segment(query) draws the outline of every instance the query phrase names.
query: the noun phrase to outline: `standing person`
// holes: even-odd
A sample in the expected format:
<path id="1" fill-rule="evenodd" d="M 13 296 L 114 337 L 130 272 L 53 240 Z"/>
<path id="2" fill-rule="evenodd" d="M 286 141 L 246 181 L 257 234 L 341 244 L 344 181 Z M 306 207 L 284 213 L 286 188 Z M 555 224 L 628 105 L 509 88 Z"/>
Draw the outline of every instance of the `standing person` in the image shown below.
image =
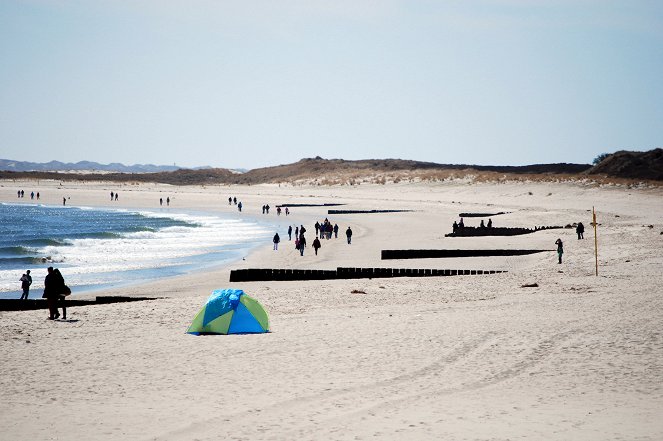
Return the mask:
<path id="1" fill-rule="evenodd" d="M 63 197 L 63 206 L 67 205 L 66 204 L 66 197 Z"/>
<path id="2" fill-rule="evenodd" d="M 481 228 L 485 228 L 485 225 L 483 219 L 481 219 L 480 224 L 479 228 L 480 227 Z"/>
<path id="3" fill-rule="evenodd" d="M 489 218 L 489 220 L 487 226 L 488 228 L 492 228 L 492 219 Z"/>
<path id="4" fill-rule="evenodd" d="M 229 205 L 232 205 L 232 197 L 229 197 L 228 199 Z"/>
<path id="5" fill-rule="evenodd" d="M 118 201 L 119 194 L 117 191 L 115 194 L 115 201 Z"/>
<path id="6" fill-rule="evenodd" d="M 338 232 L 339 228 L 337 224 L 334 224 L 333 230 L 335 238 L 339 237 L 338 236 Z"/>
<path id="7" fill-rule="evenodd" d="M 54 275 L 54 271 L 53 267 L 48 267 L 47 271 L 48 273 L 45 278 L 44 283 L 44 291 L 42 297 L 46 298 L 49 311 L 49 320 L 53 320 L 59 318 L 60 314 L 57 310 L 57 303 L 59 296 L 57 284 L 58 281 L 56 276 Z"/>
<path id="8" fill-rule="evenodd" d="M 27 270 L 22 276 L 19 281 L 21 281 L 21 285 L 23 292 L 23 293 L 20 299 L 23 300 L 27 300 L 29 295 L 30 286 L 32 283 L 32 278 L 30 275 L 30 270 Z"/>
<path id="9" fill-rule="evenodd" d="M 459 229 L 463 229 L 464 227 L 464 221 L 462 217 L 461 216 L 459 223 L 458 222 L 458 227 Z"/>
<path id="10" fill-rule="evenodd" d="M 40 194 L 38 191 L 36 195 L 37 196 L 37 200 L 41 199 L 40 198 Z"/>
<path id="11" fill-rule="evenodd" d="M 289 242 L 292 238 L 292 227 L 293 226 L 289 225 L 288 230 Z"/>
<path id="12" fill-rule="evenodd" d="M 233 197 L 233 201 L 236 206 L 237 204 L 237 198 L 235 197 Z"/>
<path id="13" fill-rule="evenodd" d="M 289 209 L 287 206 L 285 209 L 285 215 L 288 216 L 290 212 L 289 213 Z"/>
<path id="14" fill-rule="evenodd" d="M 347 241 L 348 244 L 351 244 L 352 231 L 350 227 L 348 227 L 346 231 Z"/>
<path id="15" fill-rule="evenodd" d="M 167 206 L 169 206 L 170 200 L 170 198 L 168 197 L 166 198 Z"/>
<path id="16" fill-rule="evenodd" d="M 161 198 L 159 199 L 160 205 L 161 207 L 163 204 L 163 198 Z"/>
<path id="17" fill-rule="evenodd" d="M 270 207 L 269 204 L 266 204 L 265 206 L 266 214 L 269 214 Z"/>
<path id="18" fill-rule="evenodd" d="M 277 216 L 280 216 L 281 214 L 281 212 L 282 210 L 280 206 L 278 207 L 277 208 Z"/>
<path id="19" fill-rule="evenodd" d="M 33 192 L 31 192 L 30 197 L 31 195 L 31 200 L 34 199 L 35 193 Z"/>
<path id="20" fill-rule="evenodd" d="M 114 193 L 112 190 L 110 193 L 110 199 L 112 202 L 114 197 Z"/>
<path id="21" fill-rule="evenodd" d="M 60 270 L 56 268 L 53 271 L 53 275 L 55 279 L 55 284 L 57 296 L 55 306 L 56 319 L 60 316 L 57 309 L 59 303 L 63 309 L 62 317 L 66 321 L 66 308 L 65 297 L 71 293 L 70 289 L 66 285 L 63 277 L 61 274 Z"/>
<path id="22" fill-rule="evenodd" d="M 316 235 L 316 237 L 318 237 L 320 226 L 320 224 L 317 220 L 315 224 L 315 226 L 314 224 Z"/>
<path id="23" fill-rule="evenodd" d="M 555 243 L 557 246 L 558 260 L 558 264 L 562 264 L 563 247 L 562 239 L 558 238 Z"/>
<path id="24" fill-rule="evenodd" d="M 262 213 L 264 216 L 265 212 L 265 205 L 263 205 L 262 208 Z"/>
<path id="25" fill-rule="evenodd" d="M 318 249 L 321 248 L 321 244 L 318 238 L 319 237 L 316 237 L 313 242 L 312 245 L 314 249 L 315 253 L 316 257 L 318 253 Z"/>
<path id="26" fill-rule="evenodd" d="M 584 224 L 583 226 L 582 222 L 579 222 L 576 229 L 576 232 L 578 236 L 578 240 L 583 239 L 584 239 Z"/>
<path id="27" fill-rule="evenodd" d="M 278 245 L 280 241 L 280 236 L 279 238 L 278 231 L 274 236 L 273 238 L 274 248 L 272 249 L 277 250 L 278 250 Z"/>
<path id="28" fill-rule="evenodd" d="M 299 234 L 299 227 L 296 227 L 295 230 L 295 236 L 296 240 L 298 240 Z"/>
<path id="29" fill-rule="evenodd" d="M 303 256 L 305 247 L 306 247 L 306 240 L 303 233 L 299 235 L 299 246 L 300 256 Z"/>
<path id="30" fill-rule="evenodd" d="M 242 210 L 242 206 L 243 206 L 241 201 L 237 204 L 239 212 L 243 211 Z"/>

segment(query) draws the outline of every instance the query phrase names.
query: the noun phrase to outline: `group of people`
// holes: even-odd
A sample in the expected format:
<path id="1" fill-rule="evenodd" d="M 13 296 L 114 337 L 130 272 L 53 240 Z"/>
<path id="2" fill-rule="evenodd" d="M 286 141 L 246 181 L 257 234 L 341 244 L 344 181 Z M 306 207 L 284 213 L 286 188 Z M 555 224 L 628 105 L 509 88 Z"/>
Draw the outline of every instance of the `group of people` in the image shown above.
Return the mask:
<path id="1" fill-rule="evenodd" d="M 166 200 L 167 206 L 169 206 L 170 202 L 170 197 L 167 197 Z M 161 207 L 163 204 L 163 198 L 160 198 L 159 201 Z"/>
<path id="2" fill-rule="evenodd" d="M 316 237 L 322 238 L 330 240 L 333 233 L 336 239 L 338 236 L 338 232 L 339 228 L 337 224 L 332 225 L 330 221 L 326 217 L 322 223 L 316 221 L 315 225 Z"/>
<path id="3" fill-rule="evenodd" d="M 60 318 L 59 308 L 62 308 L 62 318 L 66 320 L 66 310 L 65 297 L 72 293 L 65 283 L 64 279 L 59 269 L 51 267 L 48 267 L 46 276 L 44 282 L 44 291 L 42 297 L 46 299 L 49 311 L 49 320 L 54 320 Z M 30 270 L 27 270 L 19 280 L 23 291 L 20 300 L 28 300 L 30 288 L 33 282 Z"/>
<path id="4" fill-rule="evenodd" d="M 334 233 L 336 238 L 339 229 L 337 224 L 332 225 L 327 219 L 322 224 L 316 222 L 315 226 L 316 232 L 316 236 L 311 244 L 316 255 L 321 247 L 320 237 L 327 240 L 331 239 L 331 234 Z M 299 251 L 301 256 L 303 256 L 307 243 L 304 233 L 308 230 L 302 225 L 295 227 L 294 231 L 295 243 L 295 248 Z M 278 245 L 281 240 L 280 236 L 277 231 L 272 239 L 273 245 L 273 250 L 278 250 Z M 353 233 L 351 227 L 348 227 L 346 231 L 347 243 L 351 245 L 351 239 Z M 289 241 L 292 240 L 293 234 L 293 228 L 291 224 L 287 231 Z"/>
<path id="5" fill-rule="evenodd" d="M 456 222 L 455 220 L 452 226 L 452 229 L 454 233 L 461 229 L 465 228 L 465 226 L 463 218 L 461 216 L 460 221 Z M 489 218 L 487 225 L 485 224 L 483 218 L 480 222 L 479 228 L 492 228 L 493 226 L 492 219 Z"/>
<path id="6" fill-rule="evenodd" d="M 119 195 L 119 194 L 120 193 L 111 191 L 110 194 L 110 200 L 113 201 L 118 201 Z"/>
<path id="7" fill-rule="evenodd" d="M 40 198 L 40 194 L 39 192 L 35 193 L 33 190 L 30 194 L 30 198 L 33 200 L 35 197 L 35 195 L 38 201 Z M 25 195 L 25 191 L 23 190 L 18 190 L 17 193 L 18 198 L 24 198 Z"/>

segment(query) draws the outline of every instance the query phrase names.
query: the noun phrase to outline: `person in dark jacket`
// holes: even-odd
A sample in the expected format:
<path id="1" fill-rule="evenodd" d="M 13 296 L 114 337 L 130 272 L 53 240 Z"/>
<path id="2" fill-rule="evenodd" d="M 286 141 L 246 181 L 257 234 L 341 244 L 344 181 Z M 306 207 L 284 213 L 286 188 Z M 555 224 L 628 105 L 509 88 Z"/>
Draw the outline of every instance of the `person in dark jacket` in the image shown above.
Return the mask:
<path id="1" fill-rule="evenodd" d="M 53 267 L 48 267 L 47 271 L 48 273 L 45 278 L 44 283 L 44 291 L 42 297 L 46 299 L 49 311 L 49 320 L 53 320 L 59 318 L 60 315 L 57 309 L 57 303 L 60 295 L 58 286 L 59 282 L 58 278 L 54 271 Z"/>
<path id="2" fill-rule="evenodd" d="M 288 228 L 288 232 L 289 240 L 293 239 L 292 238 L 292 227 L 291 224 Z"/>
<path id="3" fill-rule="evenodd" d="M 350 244 L 351 244 L 352 232 L 351 228 L 349 226 L 346 231 L 347 243 Z"/>
<path id="4" fill-rule="evenodd" d="M 32 283 L 32 278 L 30 275 L 30 270 L 27 270 L 25 274 L 23 274 L 19 281 L 21 281 L 21 286 L 23 290 L 23 293 L 20 299 L 22 300 L 26 300 L 28 299 L 30 287 Z"/>
<path id="5" fill-rule="evenodd" d="M 576 229 L 576 232 L 578 236 L 578 240 L 583 239 L 584 239 L 584 226 L 582 222 L 579 222 Z"/>
<path id="6" fill-rule="evenodd" d="M 280 241 L 280 236 L 276 233 L 273 238 L 273 242 L 274 246 L 273 248 L 274 250 L 278 250 L 278 245 Z"/>
<path id="7" fill-rule="evenodd" d="M 313 242 L 312 245 L 314 249 L 315 253 L 316 256 L 319 248 L 321 248 L 321 244 L 318 238 L 316 237 Z"/>

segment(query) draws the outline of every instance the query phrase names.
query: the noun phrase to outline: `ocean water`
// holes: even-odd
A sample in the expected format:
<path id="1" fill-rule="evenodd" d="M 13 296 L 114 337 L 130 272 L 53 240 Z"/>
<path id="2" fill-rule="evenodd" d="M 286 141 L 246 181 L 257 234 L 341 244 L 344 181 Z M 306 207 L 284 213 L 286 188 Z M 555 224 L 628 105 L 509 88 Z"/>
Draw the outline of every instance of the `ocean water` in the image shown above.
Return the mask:
<path id="1" fill-rule="evenodd" d="M 249 248 L 269 241 L 272 231 L 271 227 L 242 219 L 190 212 L 152 211 L 14 204 L 0 204 L 0 298 L 19 298 L 21 292 L 19 278 L 29 268 L 33 279 L 29 298 L 41 297 L 46 268 L 50 266 L 60 268 L 67 284 L 74 294 L 102 288 L 133 284 L 187 273 L 196 269 L 220 265 L 241 257 Z"/>

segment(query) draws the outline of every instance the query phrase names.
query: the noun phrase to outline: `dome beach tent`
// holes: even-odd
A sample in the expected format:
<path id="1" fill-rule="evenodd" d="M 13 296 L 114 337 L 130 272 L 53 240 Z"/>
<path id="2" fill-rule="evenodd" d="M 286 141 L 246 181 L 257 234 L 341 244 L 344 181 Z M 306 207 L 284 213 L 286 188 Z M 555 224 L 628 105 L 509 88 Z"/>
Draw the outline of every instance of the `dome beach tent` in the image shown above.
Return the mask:
<path id="1" fill-rule="evenodd" d="M 230 289 L 214 290 L 201 311 L 197 314 L 187 332 L 194 335 L 209 334 L 233 334 L 264 333 L 269 331 L 268 316 L 263 307 L 254 299 L 245 294 L 242 290 Z"/>

